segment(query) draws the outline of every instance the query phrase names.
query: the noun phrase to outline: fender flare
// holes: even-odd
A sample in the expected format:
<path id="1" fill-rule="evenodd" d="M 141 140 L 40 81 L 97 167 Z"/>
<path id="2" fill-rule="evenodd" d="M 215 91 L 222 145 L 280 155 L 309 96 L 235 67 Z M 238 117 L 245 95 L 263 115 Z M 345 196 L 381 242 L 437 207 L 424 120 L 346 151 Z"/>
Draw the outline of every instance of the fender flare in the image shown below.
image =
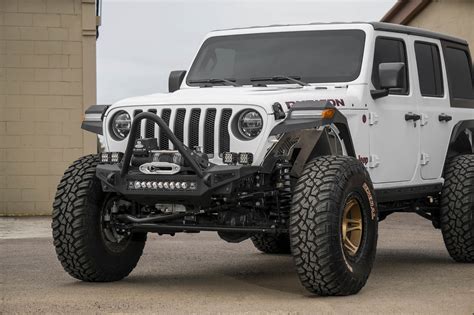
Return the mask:
<path id="1" fill-rule="evenodd" d="M 464 120 L 460 121 L 456 124 L 452 130 L 452 131 L 449 144 L 448 154 L 448 156 L 450 152 L 454 152 L 459 151 L 456 148 L 458 141 L 458 140 L 462 134 L 465 130 L 470 130 L 472 135 L 474 138 L 474 125 L 474 119 L 470 120 Z M 471 143 L 470 153 L 474 153 L 474 139 L 473 138 Z"/>
<path id="2" fill-rule="evenodd" d="M 335 126 L 338 131 L 338 138 L 345 148 L 348 156 L 356 157 L 353 143 L 346 117 L 329 102 L 325 101 L 304 101 L 299 103 L 290 109 L 286 119 L 272 129 L 269 135 L 280 135 L 280 140 L 267 155 L 263 164 L 264 172 L 271 172 L 276 164 L 282 157 L 281 152 L 282 149 L 287 151 L 288 155 L 293 155 L 293 152 L 290 153 L 290 147 L 293 147 L 301 139 L 307 143 L 309 147 L 303 145 L 304 148 L 295 157 L 295 162 L 291 172 L 293 176 L 297 176 L 306 162 L 314 155 L 314 151 L 320 143 L 324 142 L 327 132 L 327 128 L 320 129 L 320 127 L 328 127 Z M 321 112 L 328 109 L 332 110 L 333 114 L 331 118 L 323 118 Z M 321 117 L 318 117 L 318 113 L 321 113 Z M 298 112 L 295 116 L 294 112 Z"/>
<path id="3" fill-rule="evenodd" d="M 103 119 L 106 112 L 110 105 L 92 105 L 86 110 L 84 115 L 84 119 L 81 126 L 82 129 L 99 135 L 103 135 Z"/>
<path id="4" fill-rule="evenodd" d="M 271 130 L 270 135 L 277 135 L 305 129 L 316 129 L 322 126 L 330 126 L 332 123 L 339 131 L 339 136 L 343 143 L 349 156 L 356 157 L 355 151 L 348 123 L 346 117 L 333 105 L 327 101 L 302 101 L 304 102 L 299 102 L 291 108 L 286 119 Z M 332 118 L 317 117 L 317 113 L 328 109 L 334 111 L 334 114 Z M 315 115 L 313 117 L 309 117 L 310 113 Z M 308 117 L 303 115 L 308 112 Z M 298 115 L 293 114 L 298 112 Z"/>

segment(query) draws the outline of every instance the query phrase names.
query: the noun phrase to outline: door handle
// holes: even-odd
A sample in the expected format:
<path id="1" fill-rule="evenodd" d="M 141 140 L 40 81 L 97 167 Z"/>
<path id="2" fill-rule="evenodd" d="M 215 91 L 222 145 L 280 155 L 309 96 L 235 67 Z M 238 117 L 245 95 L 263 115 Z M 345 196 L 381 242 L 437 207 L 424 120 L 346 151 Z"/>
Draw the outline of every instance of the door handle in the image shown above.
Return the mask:
<path id="1" fill-rule="evenodd" d="M 416 114 L 411 112 L 405 114 L 405 120 L 408 121 L 413 120 L 415 123 L 416 121 L 421 119 L 421 115 Z"/>
<path id="2" fill-rule="evenodd" d="M 440 122 L 444 122 L 442 121 L 448 122 L 452 120 L 452 116 L 448 115 L 444 113 L 443 113 L 439 115 L 438 118 Z"/>

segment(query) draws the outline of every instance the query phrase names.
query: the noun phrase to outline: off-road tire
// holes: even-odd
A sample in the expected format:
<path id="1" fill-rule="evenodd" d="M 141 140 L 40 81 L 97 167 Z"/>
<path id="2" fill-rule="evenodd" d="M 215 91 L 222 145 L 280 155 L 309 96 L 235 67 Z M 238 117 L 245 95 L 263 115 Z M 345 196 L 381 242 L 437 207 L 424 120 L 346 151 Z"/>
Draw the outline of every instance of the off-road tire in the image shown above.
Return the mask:
<path id="1" fill-rule="evenodd" d="M 364 166 L 356 158 L 341 156 L 322 156 L 307 163 L 295 187 L 290 215 L 290 242 L 297 273 L 303 286 L 311 292 L 322 296 L 337 295 L 348 295 L 358 293 L 366 282 L 370 273 L 375 258 L 378 227 L 377 214 L 377 205 L 373 188 L 369 175 Z M 342 225 L 343 213 L 346 203 L 354 199 L 359 203 L 362 226 L 359 248 L 351 258 L 343 248 Z"/>
<path id="2" fill-rule="evenodd" d="M 280 234 L 276 235 L 270 234 L 266 234 L 260 233 L 262 234 L 257 234 L 251 237 L 251 240 L 256 248 L 260 251 L 267 254 L 291 254 L 289 235 L 287 234 Z"/>
<path id="3" fill-rule="evenodd" d="M 101 208 L 106 196 L 102 191 L 100 182 L 95 175 L 95 171 L 99 158 L 95 155 L 87 155 L 75 161 L 65 172 L 58 186 L 53 207 L 52 225 L 54 244 L 58 258 L 64 268 L 71 276 L 80 280 L 92 282 L 106 282 L 119 280 L 127 276 L 135 267 L 142 253 L 146 239 L 146 234 L 132 234 L 126 244 L 117 249 L 106 245 L 101 229 Z"/>
<path id="4" fill-rule="evenodd" d="M 441 229 L 444 241 L 447 249 L 451 257 L 458 262 L 474 262 L 474 154 L 456 156 L 449 160 L 445 166 L 444 177 L 445 181 L 441 196 L 440 221 Z"/>

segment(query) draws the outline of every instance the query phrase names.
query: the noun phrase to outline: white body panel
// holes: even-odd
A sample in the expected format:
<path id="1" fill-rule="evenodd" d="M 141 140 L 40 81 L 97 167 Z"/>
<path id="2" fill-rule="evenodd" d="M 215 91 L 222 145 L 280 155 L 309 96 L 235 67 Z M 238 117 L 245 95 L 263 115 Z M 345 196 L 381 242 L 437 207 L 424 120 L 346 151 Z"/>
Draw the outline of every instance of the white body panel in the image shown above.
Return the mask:
<path id="1" fill-rule="evenodd" d="M 184 80 L 180 90 L 167 94 L 156 94 L 122 100 L 110 107 L 105 116 L 103 128 L 108 151 L 125 151 L 126 140 L 117 141 L 108 136 L 109 120 L 118 109 L 125 110 L 132 116 L 135 109 L 146 111 L 153 108 L 159 111 L 164 108 L 229 108 L 233 110 L 232 119 L 241 109 L 250 108 L 257 110 L 264 119 L 264 128 L 259 136 L 249 141 L 238 140 L 229 126 L 230 152 L 251 152 L 255 155 L 254 164 L 258 165 L 262 163 L 267 152 L 273 144 L 269 134 L 272 128 L 282 121 L 275 121 L 272 106 L 276 101 L 283 105 L 284 110 L 289 111 L 285 103 L 306 100 L 319 100 L 336 99 L 344 102 L 337 107 L 347 118 L 356 155 L 367 167 L 376 188 L 384 188 L 414 186 L 443 182 L 442 171 L 452 129 L 461 120 L 474 118 L 474 110 L 450 107 L 446 70 L 443 63 L 444 97 L 434 99 L 420 96 L 413 42 L 420 39 L 439 44 L 439 40 L 423 38 L 399 33 L 376 32 L 370 24 L 327 24 L 325 25 L 306 25 L 243 29 L 212 32 L 206 37 L 239 34 L 313 30 L 344 29 L 359 29 L 364 31 L 366 35 L 361 71 L 359 76 L 352 82 L 315 84 L 303 87 L 294 84 L 272 85 L 265 87 L 242 86 L 244 87 L 218 86 L 203 88 L 187 86 Z M 372 99 L 370 92 L 372 88 L 371 77 L 375 38 L 380 35 L 403 39 L 407 48 L 409 79 L 409 95 L 391 95 L 376 100 Z M 427 121 L 426 125 L 420 126 L 420 122 L 405 121 L 404 117 L 407 112 L 422 113 Z M 441 113 L 450 114 L 453 118 L 449 123 L 439 123 L 437 116 Z M 211 159 L 212 163 L 222 164 L 221 158 L 215 154 Z M 420 158 L 429 156 L 429 162 L 422 164 Z M 188 141 L 186 129 L 184 135 L 184 143 Z M 216 136 L 215 147 L 219 146 Z M 189 122 L 189 114 L 184 121 Z"/>
<path id="2" fill-rule="evenodd" d="M 375 184 L 391 182 L 409 182 L 416 176 L 415 172 L 417 168 L 420 142 L 419 135 L 419 123 L 415 123 L 405 120 L 405 114 L 409 112 L 418 113 L 418 102 L 413 96 L 413 89 L 410 83 L 408 95 L 390 95 L 373 101 L 370 96 L 370 90 L 366 91 L 369 104 L 369 109 L 373 122 L 370 128 L 370 142 L 369 171 L 372 180 Z M 393 37 L 407 41 L 409 35 L 380 32 L 376 35 Z M 409 58 L 408 70 L 410 77 L 413 73 L 414 66 Z"/>
<path id="3" fill-rule="evenodd" d="M 425 121 L 420 127 L 420 155 L 424 155 L 424 161 L 421 168 L 421 175 L 422 179 L 435 179 L 441 177 L 444 164 L 444 159 L 447 152 L 447 146 L 442 146 L 441 144 L 449 143 L 451 132 L 450 132 L 454 125 L 453 121 L 447 122 L 440 122 L 438 116 L 443 113 L 448 113 L 455 116 L 460 110 L 452 111 L 450 107 L 448 83 L 445 64 L 441 63 L 444 90 L 444 97 L 429 97 L 421 95 L 420 88 L 418 80 L 413 80 L 413 87 L 419 106 L 419 111 Z M 415 41 L 421 41 L 431 43 L 437 45 L 440 54 L 441 60 L 444 60 L 443 51 L 439 41 L 432 39 L 416 36 L 410 36 L 410 54 L 414 56 L 414 45 Z M 414 66 L 414 78 L 418 78 L 418 70 Z M 459 117 L 456 121 L 463 118 Z"/>

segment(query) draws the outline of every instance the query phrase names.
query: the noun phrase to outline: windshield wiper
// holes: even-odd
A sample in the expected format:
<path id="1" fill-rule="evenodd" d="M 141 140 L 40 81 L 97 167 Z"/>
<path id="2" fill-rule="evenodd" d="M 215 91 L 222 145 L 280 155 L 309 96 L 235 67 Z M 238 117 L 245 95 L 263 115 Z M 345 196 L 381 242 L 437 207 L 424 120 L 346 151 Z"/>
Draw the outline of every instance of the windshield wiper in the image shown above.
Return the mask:
<path id="1" fill-rule="evenodd" d="M 268 81 L 278 82 L 283 81 L 290 82 L 298 84 L 302 86 L 308 86 L 309 84 L 300 80 L 300 77 L 296 76 L 292 76 L 276 75 L 278 76 L 267 77 L 263 77 L 251 78 L 250 80 L 251 82 Z"/>
<path id="2" fill-rule="evenodd" d="M 192 80 L 189 81 L 189 83 L 198 83 L 196 84 L 202 83 L 207 84 L 205 83 L 211 84 L 224 83 L 225 85 L 229 85 L 237 87 L 242 86 L 238 84 L 237 84 L 235 79 L 224 79 L 216 78 L 212 78 L 210 79 Z"/>

